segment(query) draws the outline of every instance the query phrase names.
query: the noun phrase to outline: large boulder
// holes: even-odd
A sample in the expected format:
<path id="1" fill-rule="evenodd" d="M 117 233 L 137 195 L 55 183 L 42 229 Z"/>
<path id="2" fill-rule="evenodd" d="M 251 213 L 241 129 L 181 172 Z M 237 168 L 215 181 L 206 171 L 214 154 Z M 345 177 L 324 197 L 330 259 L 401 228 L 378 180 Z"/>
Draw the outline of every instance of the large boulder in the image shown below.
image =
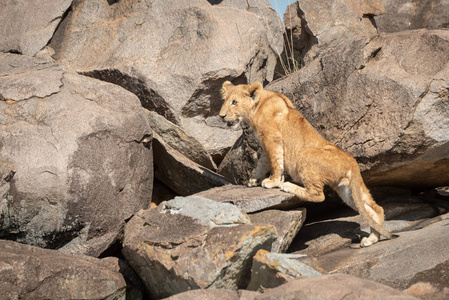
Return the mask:
<path id="1" fill-rule="evenodd" d="M 98 256 L 120 237 L 125 221 L 140 209 L 148 207 L 151 201 L 153 174 L 152 152 L 149 148 L 152 132 L 141 104 L 136 96 L 120 87 L 94 79 L 68 72 L 57 65 L 20 55 L 10 54 L 0 54 L 0 151 L 0 162 L 5 174 L 16 171 L 9 183 L 9 192 L 1 201 L 0 236 L 21 242 L 48 248 L 62 248 L 68 251 Z"/>
<path id="2" fill-rule="evenodd" d="M 385 32 L 387 33 L 426 28 L 427 29 L 434 29 L 449 28 L 449 1 L 445 0 L 381 0 L 386 10 L 385 14 L 374 17 L 379 32 Z"/>
<path id="3" fill-rule="evenodd" d="M 230 147 L 239 134 L 234 133 L 234 139 L 229 139 L 229 134 L 217 125 L 217 113 L 221 104 L 219 90 L 225 79 L 237 82 L 272 81 L 277 56 L 282 50 L 282 29 L 279 22 L 266 22 L 278 16 L 265 0 L 245 2 L 243 6 L 203 0 L 195 0 L 168 2 L 163 0 L 135 1 L 75 0 L 67 16 L 62 22 L 49 45 L 55 52 L 53 58 L 66 67 L 103 80 L 115 83 L 135 93 L 140 99 L 143 106 L 161 115 L 171 122 L 183 128 L 187 133 L 201 142 L 207 150 L 214 154 Z"/>
<path id="4" fill-rule="evenodd" d="M 143 281 L 149 294 L 156 299 L 169 296 L 192 289 L 233 289 L 244 288 L 248 283 L 252 258 L 259 249 L 269 250 L 276 237 L 276 229 L 272 226 L 255 226 L 251 224 L 248 216 L 236 207 L 228 203 L 220 203 L 197 196 L 181 197 L 162 203 L 156 208 L 141 211 L 128 222 L 125 229 L 125 238 L 123 244 L 123 254 Z"/>
<path id="5" fill-rule="evenodd" d="M 47 45 L 54 33 L 64 14 L 70 7 L 72 0 L 37 1 L 27 1 L 3 0 L 0 4 L 0 24 L 3 24 L 0 28 L 0 52 L 8 52 L 19 53 L 34 56 Z"/>
<path id="6" fill-rule="evenodd" d="M 286 30 L 285 39 L 287 40 L 286 55 L 284 63 L 284 68 L 290 72 L 297 70 L 300 64 L 309 62 L 320 54 L 327 51 L 336 45 L 350 42 L 360 37 L 367 37 L 374 38 L 377 34 L 377 29 L 372 17 L 383 14 L 385 10 L 380 1 L 370 0 L 355 1 L 349 0 L 316 1 L 312 0 L 304 0 L 296 1 L 288 6 L 283 18 Z"/>
<path id="7" fill-rule="evenodd" d="M 10 241 L 0 240 L 0 281 L 1 299 L 109 299 L 125 300 L 126 285 L 124 278 L 119 272 L 112 269 L 100 259 L 81 255 L 72 255 L 55 250 L 43 249 Z"/>
<path id="8" fill-rule="evenodd" d="M 383 35 L 371 41 L 367 38 L 358 40 L 334 48 L 328 53 L 321 56 L 294 74 L 270 84 L 267 88 L 287 95 L 305 117 L 323 136 L 351 154 L 358 159 L 366 182 L 371 185 L 400 185 L 416 188 L 447 185 L 449 181 L 449 155 L 449 61 L 449 31 L 433 31 L 421 30 Z"/>

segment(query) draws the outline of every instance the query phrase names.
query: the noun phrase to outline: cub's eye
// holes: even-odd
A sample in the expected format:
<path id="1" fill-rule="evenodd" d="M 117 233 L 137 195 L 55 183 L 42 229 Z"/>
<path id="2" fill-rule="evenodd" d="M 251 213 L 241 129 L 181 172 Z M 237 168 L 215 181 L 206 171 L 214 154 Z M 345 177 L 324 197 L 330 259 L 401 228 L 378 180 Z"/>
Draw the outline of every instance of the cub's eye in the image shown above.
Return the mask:
<path id="1" fill-rule="evenodd" d="M 234 106 L 237 105 L 237 101 L 235 100 L 233 100 L 231 104 L 232 105 Z"/>

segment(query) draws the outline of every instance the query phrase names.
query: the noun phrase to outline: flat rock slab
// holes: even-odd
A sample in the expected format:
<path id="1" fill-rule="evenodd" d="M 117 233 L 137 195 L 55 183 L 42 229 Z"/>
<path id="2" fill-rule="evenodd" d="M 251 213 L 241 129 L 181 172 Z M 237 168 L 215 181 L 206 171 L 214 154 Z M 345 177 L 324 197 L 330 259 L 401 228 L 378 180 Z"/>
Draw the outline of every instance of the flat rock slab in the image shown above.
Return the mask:
<path id="1" fill-rule="evenodd" d="M 299 201 L 294 195 L 280 191 L 279 189 L 267 189 L 260 187 L 252 187 L 252 188 L 236 185 L 228 185 L 211 189 L 196 194 L 196 195 L 220 202 L 232 203 L 247 213 L 251 213 L 270 208 L 292 208 L 301 206 L 304 202 Z"/>
<path id="2" fill-rule="evenodd" d="M 0 240 L 0 299 L 111 299 L 124 300 L 126 286 L 124 278 L 120 273 L 109 268 L 108 263 L 104 263 L 99 259 L 82 255 L 71 255 L 59 251 L 39 248 L 10 241 Z"/>
<path id="3" fill-rule="evenodd" d="M 218 203 L 202 197 L 178 197 L 171 201 L 161 203 L 158 207 L 148 210 L 142 210 L 129 221 L 125 229 L 125 238 L 123 244 L 123 252 L 126 258 L 143 281 L 149 294 L 153 297 L 158 299 L 193 289 L 208 288 L 238 289 L 247 286 L 252 258 L 259 249 L 270 249 L 273 242 L 276 238 L 276 231 L 274 226 L 255 226 L 251 224 L 247 224 L 249 220 L 245 213 L 229 203 Z"/>
<path id="4" fill-rule="evenodd" d="M 254 257 L 251 274 L 251 279 L 247 289 L 250 290 L 262 292 L 268 289 L 274 288 L 292 280 L 302 278 L 308 278 L 322 275 L 322 274 L 306 264 L 298 260 L 306 255 L 296 254 L 287 254 L 273 253 L 263 250 L 259 250 Z"/>
<path id="5" fill-rule="evenodd" d="M 388 241 L 384 241 L 367 248 L 357 250 L 345 248 L 317 258 L 319 267 L 326 272 L 334 272 L 345 273 L 373 280 L 400 289 L 405 289 L 418 282 L 430 282 L 443 293 L 449 289 L 449 247 L 447 242 L 449 238 L 449 213 L 426 221 L 413 231 L 401 232 L 398 238 Z"/>
<path id="6" fill-rule="evenodd" d="M 314 300 L 318 299 L 322 300 L 373 299 L 387 299 L 396 300 L 417 299 L 405 293 L 379 283 L 343 274 L 335 274 L 315 277 L 311 278 L 295 280 L 268 291 L 253 299 L 262 300 L 294 299 L 309 300 Z"/>
<path id="7" fill-rule="evenodd" d="M 250 217 L 252 224 L 261 226 L 274 225 L 276 229 L 278 237 L 272 246 L 271 251 L 274 252 L 279 252 L 281 253 L 286 252 L 295 237 L 302 226 L 306 218 L 306 208 L 299 209 L 290 211 L 272 210 L 268 210 L 255 213 L 251 214 Z"/>

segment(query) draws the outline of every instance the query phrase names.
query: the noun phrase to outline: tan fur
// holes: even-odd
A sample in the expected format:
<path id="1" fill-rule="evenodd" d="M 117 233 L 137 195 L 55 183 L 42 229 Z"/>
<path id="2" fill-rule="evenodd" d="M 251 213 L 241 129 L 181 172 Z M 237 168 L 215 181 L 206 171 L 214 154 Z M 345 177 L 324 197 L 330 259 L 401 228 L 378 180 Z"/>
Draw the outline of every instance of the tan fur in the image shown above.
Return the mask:
<path id="1" fill-rule="evenodd" d="M 301 200 L 313 202 L 324 202 L 323 186 L 328 185 L 334 189 L 349 206 L 360 213 L 368 222 L 371 228 L 371 235 L 362 239 L 361 246 L 366 247 L 376 243 L 382 235 L 388 239 L 393 238 L 391 234 L 383 228 L 384 217 L 383 208 L 376 204 L 364 183 L 356 160 L 348 153 L 340 149 L 330 142 L 324 139 L 294 107 L 291 101 L 284 95 L 263 89 L 261 83 L 256 83 L 249 85 L 234 85 L 228 81 L 223 84 L 222 93 L 224 102 L 219 115 L 232 127 L 237 127 L 241 121 L 248 123 L 262 142 L 265 153 L 259 160 L 255 173 L 255 178 L 250 179 L 248 186 L 257 186 L 261 180 L 261 185 L 266 188 L 273 188 L 280 187 L 283 191 L 295 194 Z M 284 172 L 290 175 L 294 182 L 301 183 L 303 187 L 291 182 L 284 182 Z M 265 179 L 265 175 L 271 170 L 271 176 Z"/>

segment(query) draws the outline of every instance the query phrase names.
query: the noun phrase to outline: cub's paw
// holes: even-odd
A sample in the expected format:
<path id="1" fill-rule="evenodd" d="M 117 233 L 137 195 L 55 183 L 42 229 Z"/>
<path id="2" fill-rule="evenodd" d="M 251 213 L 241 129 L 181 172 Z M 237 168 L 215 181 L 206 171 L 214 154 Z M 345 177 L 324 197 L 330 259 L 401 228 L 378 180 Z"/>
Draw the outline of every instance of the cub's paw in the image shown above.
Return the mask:
<path id="1" fill-rule="evenodd" d="M 247 186 L 250 187 L 254 187 L 258 186 L 260 182 L 259 180 L 255 178 L 250 178 L 252 179 L 249 179 Z"/>
<path id="2" fill-rule="evenodd" d="M 272 180 L 271 178 L 267 178 L 262 181 L 261 186 L 265 188 L 272 189 L 270 188 L 275 188 L 280 186 L 281 182 L 278 178 L 278 180 Z"/>
<path id="3" fill-rule="evenodd" d="M 290 182 L 284 182 L 280 185 L 280 189 L 285 192 L 290 193 L 294 193 L 294 192 L 296 185 Z"/>
<path id="4" fill-rule="evenodd" d="M 368 247 L 378 242 L 379 239 L 376 237 L 371 235 L 368 237 L 363 237 L 361 241 L 360 246 L 366 248 L 364 247 Z"/>

